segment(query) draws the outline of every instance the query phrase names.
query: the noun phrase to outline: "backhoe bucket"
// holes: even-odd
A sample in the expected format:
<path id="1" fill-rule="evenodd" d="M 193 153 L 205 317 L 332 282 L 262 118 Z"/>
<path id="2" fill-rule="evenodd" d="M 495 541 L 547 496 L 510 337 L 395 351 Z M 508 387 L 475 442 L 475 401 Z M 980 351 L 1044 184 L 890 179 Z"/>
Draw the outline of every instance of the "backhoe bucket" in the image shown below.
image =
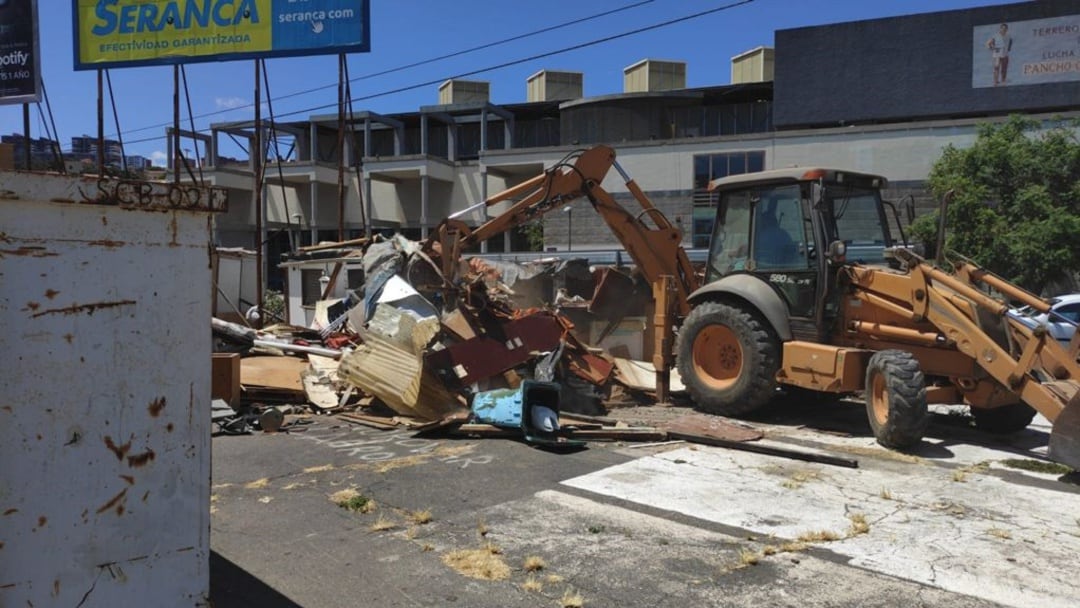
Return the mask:
<path id="1" fill-rule="evenodd" d="M 1075 392 L 1068 401 L 1066 406 L 1054 422 L 1049 441 L 1049 456 L 1052 460 L 1071 467 L 1076 470 L 1080 470 L 1080 392 Z"/>

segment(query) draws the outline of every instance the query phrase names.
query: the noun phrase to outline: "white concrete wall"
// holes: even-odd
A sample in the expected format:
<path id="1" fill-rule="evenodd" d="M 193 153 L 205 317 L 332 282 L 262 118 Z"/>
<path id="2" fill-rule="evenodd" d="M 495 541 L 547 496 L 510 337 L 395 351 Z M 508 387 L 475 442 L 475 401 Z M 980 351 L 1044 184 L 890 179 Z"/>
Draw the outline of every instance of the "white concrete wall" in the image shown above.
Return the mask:
<path id="1" fill-rule="evenodd" d="M 0 204 L 0 276 L 0 352 L 5 352 L 0 384 L 0 606 L 204 606 L 208 603 L 210 432 L 211 283 L 207 216 L 205 212 L 124 210 L 117 206 L 50 202 L 25 194 Z M 44 176 L 0 173 L 0 189 L 23 192 L 21 187 Z"/>

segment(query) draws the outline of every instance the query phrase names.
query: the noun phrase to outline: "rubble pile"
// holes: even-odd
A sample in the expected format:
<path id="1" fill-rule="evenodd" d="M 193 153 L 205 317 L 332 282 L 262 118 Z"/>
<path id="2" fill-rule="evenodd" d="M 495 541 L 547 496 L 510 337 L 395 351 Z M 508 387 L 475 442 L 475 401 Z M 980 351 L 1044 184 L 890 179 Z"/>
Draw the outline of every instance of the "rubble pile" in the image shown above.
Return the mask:
<path id="1" fill-rule="evenodd" d="M 570 445 L 576 443 L 565 428 L 569 422 L 577 432 L 592 431 L 591 438 L 614 438 L 594 416 L 605 414 L 604 403 L 614 391 L 649 390 L 648 363 L 628 359 L 635 349 L 616 339 L 612 347 L 622 358 L 587 343 L 611 338 L 628 312 L 643 320 L 628 331 L 639 349 L 649 341 L 644 338 L 647 299 L 630 276 L 611 267 L 592 271 L 585 260 L 543 260 L 522 265 L 473 257 L 443 260 L 438 243 L 416 243 L 398 235 L 388 239 L 350 241 L 346 258 L 359 258 L 363 279 L 361 287 L 352 282 L 345 298 L 318 301 L 312 327 L 277 325 L 259 330 L 213 318 L 216 351 L 240 354 L 241 391 L 228 404 L 255 429 L 267 410 L 286 404 L 318 414 L 335 414 L 347 420 L 382 427 L 402 425 L 414 428 L 450 427 L 472 434 L 521 434 L 529 442 Z M 623 437 L 662 439 L 662 433 L 624 428 Z M 248 428 L 230 418 L 227 429 Z"/>

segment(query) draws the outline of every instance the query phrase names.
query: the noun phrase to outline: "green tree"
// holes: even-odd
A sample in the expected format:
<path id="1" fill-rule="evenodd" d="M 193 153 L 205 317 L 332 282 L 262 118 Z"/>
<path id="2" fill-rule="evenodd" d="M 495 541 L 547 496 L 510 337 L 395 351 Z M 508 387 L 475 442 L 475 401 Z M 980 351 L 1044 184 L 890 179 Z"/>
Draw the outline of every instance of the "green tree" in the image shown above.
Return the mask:
<path id="1" fill-rule="evenodd" d="M 998 274 L 1038 294 L 1049 284 L 1080 270 L 1080 141 L 1077 136 L 1080 121 L 1062 121 L 1046 125 L 1034 120 L 1015 116 L 1002 123 L 980 125 L 975 143 L 965 150 L 949 145 L 931 171 L 929 183 L 932 192 L 939 199 L 952 189 L 954 197 L 947 211 L 948 233 L 945 249 L 955 251 Z M 918 219 L 911 229 L 915 237 L 925 243 L 930 256 L 936 240 L 938 213 Z"/>

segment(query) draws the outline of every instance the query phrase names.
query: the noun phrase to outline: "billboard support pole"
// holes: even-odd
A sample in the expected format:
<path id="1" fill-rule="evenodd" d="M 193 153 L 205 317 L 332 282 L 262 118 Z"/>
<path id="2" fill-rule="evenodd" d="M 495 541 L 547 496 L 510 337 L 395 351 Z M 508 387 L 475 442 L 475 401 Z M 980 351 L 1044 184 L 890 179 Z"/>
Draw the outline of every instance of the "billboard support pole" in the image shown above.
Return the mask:
<path id="1" fill-rule="evenodd" d="M 97 81 L 97 163 L 99 176 L 105 176 L 104 134 L 104 101 L 103 70 L 101 69 L 96 70 Z"/>
<path id="2" fill-rule="evenodd" d="M 255 214 L 256 274 L 256 308 L 258 315 L 257 327 L 261 327 L 262 316 L 264 303 L 263 284 L 264 274 L 264 249 L 265 243 L 263 233 L 262 184 L 262 136 L 261 113 L 260 59 L 254 59 L 255 72 L 254 105 L 254 137 L 251 147 L 251 152 L 254 184 L 252 193 Z"/>
<path id="3" fill-rule="evenodd" d="M 31 160 L 32 160 L 31 144 L 30 135 L 31 137 L 30 126 L 30 103 L 22 103 L 23 119 L 24 143 L 24 150 L 25 170 L 28 171 L 32 170 Z"/>
<path id="4" fill-rule="evenodd" d="M 369 227 L 365 210 L 365 199 L 362 187 L 363 179 L 362 172 L 361 161 L 355 163 L 357 190 L 361 225 L 364 229 L 367 237 L 371 238 L 371 232 Z M 344 63 L 344 86 L 345 98 L 348 104 L 349 125 L 348 130 L 351 140 L 355 145 L 356 139 L 354 113 L 351 96 L 351 92 L 349 72 L 347 62 Z M 367 153 L 365 139 L 365 148 L 360 155 L 361 160 Z"/>
<path id="5" fill-rule="evenodd" d="M 173 132 L 169 143 L 170 151 L 173 167 L 173 180 L 175 184 L 179 184 L 180 180 L 180 144 L 180 71 L 179 64 L 174 64 L 173 69 L 173 82 L 174 86 L 173 105 Z"/>
<path id="6" fill-rule="evenodd" d="M 121 164 L 122 170 L 126 173 L 128 169 L 123 139 L 115 99 L 111 82 L 111 77 L 109 71 L 105 70 L 106 85 L 108 90 L 117 136 L 119 144 L 121 159 Z"/>
<path id="7" fill-rule="evenodd" d="M 339 75 L 338 86 L 338 135 L 337 148 L 339 160 L 338 165 L 338 241 L 345 241 L 345 186 L 344 182 L 345 162 L 345 72 L 346 56 L 342 52 L 338 57 L 338 71 Z"/>

